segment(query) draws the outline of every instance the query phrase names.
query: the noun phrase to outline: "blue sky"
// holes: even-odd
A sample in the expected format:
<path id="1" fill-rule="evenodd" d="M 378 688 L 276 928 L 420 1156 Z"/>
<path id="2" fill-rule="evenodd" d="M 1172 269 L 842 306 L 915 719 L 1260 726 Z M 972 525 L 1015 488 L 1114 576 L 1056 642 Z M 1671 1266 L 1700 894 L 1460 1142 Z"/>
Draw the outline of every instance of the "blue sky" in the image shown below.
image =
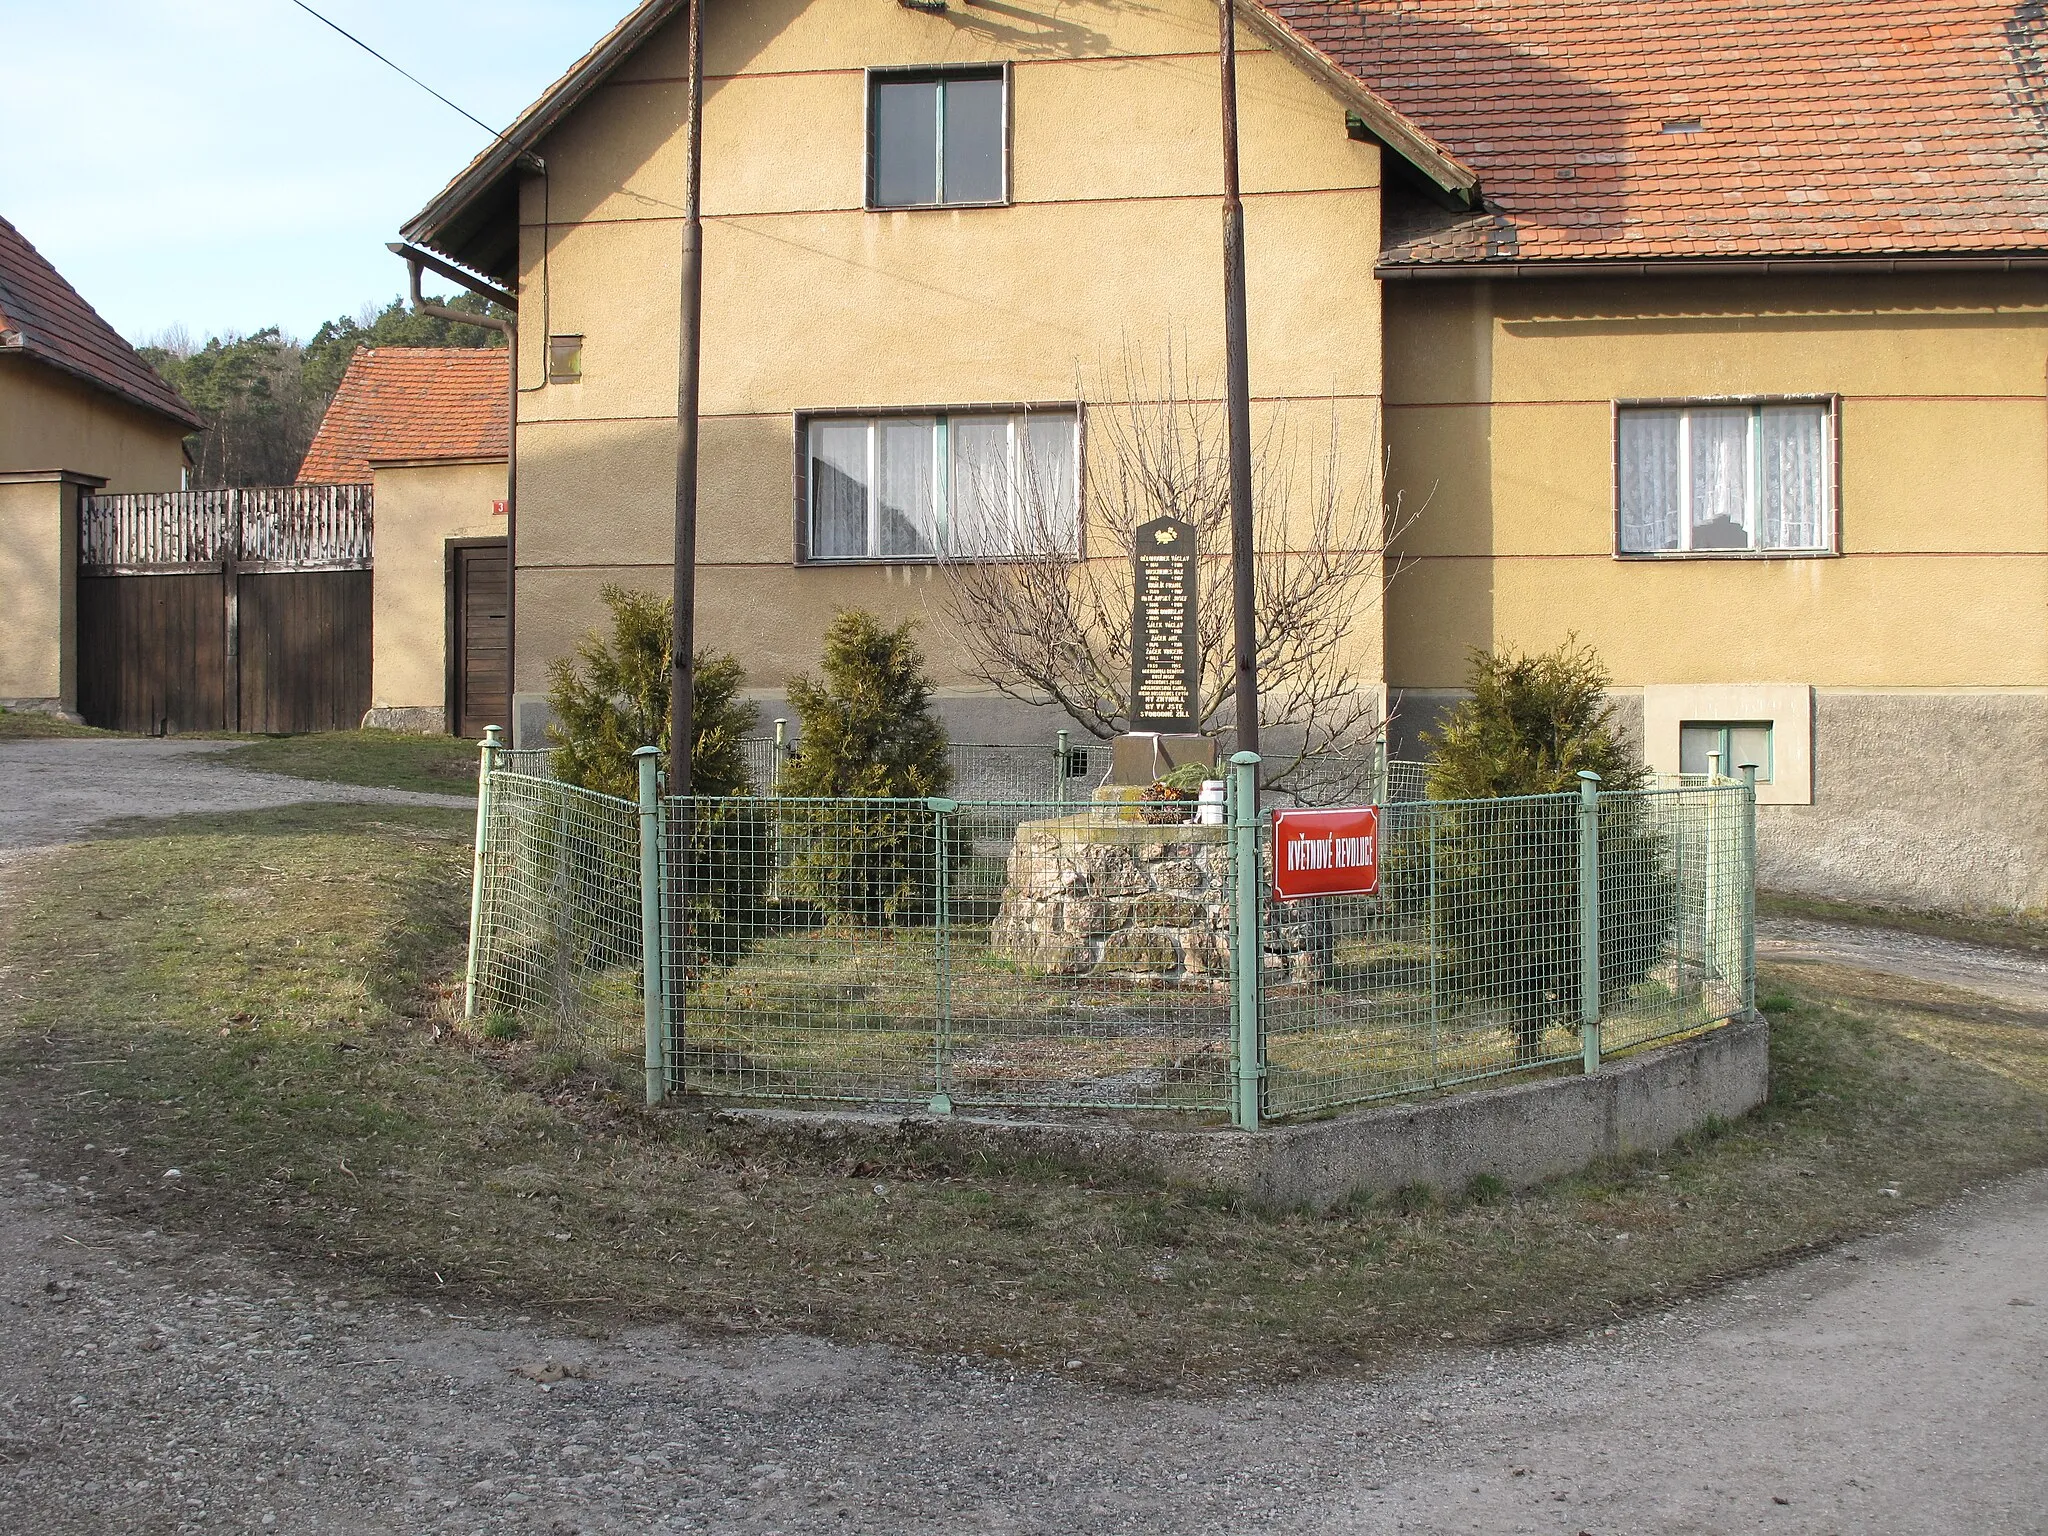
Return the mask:
<path id="1" fill-rule="evenodd" d="M 488 140 L 485 133 L 285 0 L 0 0 L 8 79 L 0 91 L 0 214 L 15 224 L 122 334 L 139 341 L 180 323 L 195 337 L 277 324 L 304 338 L 324 319 L 390 300 L 403 288 L 403 269 L 383 243 Z M 311 4 L 495 128 L 501 128 L 627 11 L 635 0 L 310 0 Z"/>

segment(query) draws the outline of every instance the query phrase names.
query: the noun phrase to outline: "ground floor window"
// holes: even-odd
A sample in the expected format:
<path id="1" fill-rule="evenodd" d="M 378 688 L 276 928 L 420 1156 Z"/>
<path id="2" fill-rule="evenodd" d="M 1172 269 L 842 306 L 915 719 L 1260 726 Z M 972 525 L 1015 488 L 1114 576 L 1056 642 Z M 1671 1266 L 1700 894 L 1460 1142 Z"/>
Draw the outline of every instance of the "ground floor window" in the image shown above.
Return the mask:
<path id="1" fill-rule="evenodd" d="M 1711 766 L 1710 754 L 1719 754 L 1720 773 L 1729 778 L 1739 777 L 1742 764 L 1756 764 L 1759 785 L 1774 783 L 1772 722 L 1746 722 L 1684 721 L 1680 729 L 1680 772 L 1687 774 L 1706 774 Z"/>
<path id="2" fill-rule="evenodd" d="M 1072 409 L 1036 409 L 1027 411 L 912 414 L 865 417 L 812 416 L 802 424 L 806 471 L 805 558 L 816 561 L 903 561 L 958 557 L 997 557 L 1077 548 L 1079 529 L 1078 413 Z"/>
<path id="3" fill-rule="evenodd" d="M 1823 553 L 1834 548 L 1833 410 L 1826 401 L 1628 405 L 1616 410 L 1618 550 L 1622 555 L 1675 555 L 1756 552 Z"/>

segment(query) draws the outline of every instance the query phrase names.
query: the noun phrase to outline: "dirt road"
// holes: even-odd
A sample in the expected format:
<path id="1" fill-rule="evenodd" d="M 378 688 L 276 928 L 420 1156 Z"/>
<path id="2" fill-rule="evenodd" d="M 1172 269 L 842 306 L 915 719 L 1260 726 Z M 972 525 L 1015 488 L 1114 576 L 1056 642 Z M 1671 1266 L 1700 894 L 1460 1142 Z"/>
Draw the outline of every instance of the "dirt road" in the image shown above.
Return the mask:
<path id="1" fill-rule="evenodd" d="M 2038 1177 L 1674 1313 L 1640 1319 L 1598 1336 L 1511 1351 L 1447 1355 L 1386 1379 L 1197 1401 L 1133 1400 L 1046 1375 L 789 1338 L 707 1341 L 649 1328 L 593 1339 L 541 1321 L 349 1299 L 288 1278 L 254 1257 L 212 1254 L 94 1217 L 89 1176 L 58 1181 L 9 1168 L 0 1207 L 0 1528 L 12 1531 L 1105 1532 L 2040 1532 L 2048 1500 L 2048 1178 Z"/>
<path id="2" fill-rule="evenodd" d="M 120 817 L 160 817 L 192 811 L 229 812 L 304 802 L 473 805 L 463 797 L 343 785 L 244 770 L 213 760 L 233 743 L 169 738 L 84 738 L 0 741 L 0 850 L 53 845 L 76 839 L 95 826 Z"/>
<path id="3" fill-rule="evenodd" d="M 1183 1532 L 2044 1532 L 2048 1519 L 2048 1175 L 2035 1176 L 1709 1299 L 1571 1340 L 1511 1350 L 1436 1355 L 1382 1379 L 1190 1400 L 1131 1399 L 1055 1374 L 785 1337 L 707 1339 L 659 1327 L 592 1336 L 566 1320 L 470 1313 L 329 1291 L 257 1253 L 219 1252 L 99 1217 L 91 1160 L 67 1169 L 0 1161 L 0 1531 L 84 1532 Z M 325 799 L 415 798 L 238 773 L 181 744 L 63 742 L 0 745 L 0 847 L 58 843 L 105 817 Z"/>
<path id="4" fill-rule="evenodd" d="M 1758 920 L 1757 945 L 1759 962 L 1797 963 L 1815 961 L 1910 978 L 1974 991 L 2021 1008 L 2048 1010 L 2048 955 L 1915 933 L 1810 920 L 1782 919 Z"/>

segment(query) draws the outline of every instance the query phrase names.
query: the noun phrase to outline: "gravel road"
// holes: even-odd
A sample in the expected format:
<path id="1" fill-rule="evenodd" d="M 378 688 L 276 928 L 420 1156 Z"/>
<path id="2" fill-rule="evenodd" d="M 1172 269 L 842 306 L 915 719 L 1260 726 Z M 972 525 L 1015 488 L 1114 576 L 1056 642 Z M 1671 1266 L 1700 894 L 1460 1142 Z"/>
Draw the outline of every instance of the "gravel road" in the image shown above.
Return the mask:
<path id="1" fill-rule="evenodd" d="M 1584 1338 L 1509 1351 L 1451 1354 L 1382 1379 L 1198 1400 L 1137 1400 L 1057 1376 L 786 1337 L 708 1340 L 657 1328 L 592 1338 L 528 1317 L 472 1316 L 321 1291 L 246 1256 L 212 1252 L 95 1217 L 89 1172 L 53 1179 L 6 1167 L 0 1201 L 0 1529 L 28 1532 L 1057 1532 L 1916 1532 L 2041 1532 L 2048 1500 L 2048 1178 L 2034 1177 L 1700 1303 Z"/>
<path id="2" fill-rule="evenodd" d="M 0 1157 L 0 1531 L 13 1532 L 827 1532 L 1574 1532 L 2048 1532 L 2048 1176 L 2035 1175 L 1700 1302 L 1574 1339 L 1510 1350 L 1444 1353 L 1378 1379 L 1192 1399 L 1131 1399 L 1070 1376 L 787 1337 L 708 1338 L 669 1327 L 593 1333 L 560 1319 L 469 1313 L 325 1290 L 267 1258 L 142 1231 L 95 1213 L 95 1167 L 41 1168 Z M 74 741 L 0 744 L 0 848 L 56 844 L 111 816 L 248 808 L 298 800 L 443 801 L 249 774 L 206 760 L 214 744 Z"/>
<path id="3" fill-rule="evenodd" d="M 0 850 L 61 844 L 78 838 L 94 826 L 119 817 L 160 817 L 192 811 L 229 812 L 308 802 L 474 805 L 470 798 L 334 784 L 245 770 L 212 760 L 234 743 L 166 738 L 56 738 L 0 742 Z"/>
<path id="4" fill-rule="evenodd" d="M 1819 961 L 1973 990 L 2021 1008 L 2048 1010 L 2048 955 L 1888 929 L 1836 924 L 1806 919 L 1759 919 L 1757 931 L 1758 959 L 1765 962 Z"/>

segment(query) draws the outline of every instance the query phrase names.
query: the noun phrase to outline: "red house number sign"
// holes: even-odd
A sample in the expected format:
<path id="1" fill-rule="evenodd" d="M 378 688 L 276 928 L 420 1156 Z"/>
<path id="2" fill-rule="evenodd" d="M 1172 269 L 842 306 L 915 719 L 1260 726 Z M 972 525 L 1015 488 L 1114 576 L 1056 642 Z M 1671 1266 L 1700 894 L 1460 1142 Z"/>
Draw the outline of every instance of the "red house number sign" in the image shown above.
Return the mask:
<path id="1" fill-rule="evenodd" d="M 1273 896 L 1282 901 L 1316 896 L 1376 894 L 1378 887 L 1378 810 L 1374 806 L 1311 810 L 1281 810 L 1274 815 Z"/>

